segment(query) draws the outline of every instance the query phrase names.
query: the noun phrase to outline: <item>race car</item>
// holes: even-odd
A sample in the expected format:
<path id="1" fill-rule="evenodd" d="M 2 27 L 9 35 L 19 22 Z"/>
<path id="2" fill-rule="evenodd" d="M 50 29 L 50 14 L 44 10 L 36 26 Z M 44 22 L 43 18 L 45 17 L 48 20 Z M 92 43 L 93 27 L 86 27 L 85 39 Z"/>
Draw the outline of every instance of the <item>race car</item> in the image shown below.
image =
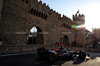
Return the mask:
<path id="1" fill-rule="evenodd" d="M 51 61 L 54 61 L 58 58 L 65 58 L 63 59 L 69 58 L 73 58 L 77 56 L 78 54 L 80 58 L 85 59 L 86 55 L 87 54 L 83 51 L 73 51 L 65 48 L 59 47 L 61 48 L 56 48 L 50 49 L 50 50 L 43 47 L 40 48 L 39 49 L 38 47 L 37 52 L 40 58 L 47 58 Z"/>

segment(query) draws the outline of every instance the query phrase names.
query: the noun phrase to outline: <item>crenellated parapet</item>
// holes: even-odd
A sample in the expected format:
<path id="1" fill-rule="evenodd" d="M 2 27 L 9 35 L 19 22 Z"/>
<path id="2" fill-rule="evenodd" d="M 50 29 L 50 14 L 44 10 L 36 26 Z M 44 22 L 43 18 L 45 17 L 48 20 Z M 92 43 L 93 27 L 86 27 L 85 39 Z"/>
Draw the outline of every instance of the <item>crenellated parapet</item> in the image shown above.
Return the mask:
<path id="1" fill-rule="evenodd" d="M 37 2 L 41 5 L 42 5 L 42 1 Z"/>
<path id="2" fill-rule="evenodd" d="M 34 0 L 23 0 L 21 1 L 28 3 L 26 4 L 30 4 L 29 5 L 28 9 L 29 7 L 29 11 L 27 11 L 34 15 L 38 16 L 44 19 L 47 19 L 49 17 L 50 18 L 54 17 L 55 19 L 62 20 L 62 19 L 66 21 L 67 22 L 72 23 L 72 20 L 64 15 L 63 16 L 62 18 L 61 15 L 61 14 L 52 9 L 50 9 L 49 5 L 46 5 L 46 3 L 42 3 L 42 1 Z"/>
<path id="3" fill-rule="evenodd" d="M 46 3 L 43 3 L 43 7 L 46 7 Z"/>
<path id="4" fill-rule="evenodd" d="M 77 14 L 77 12 L 74 16 L 73 14 L 73 24 L 80 25 L 85 24 L 85 15 L 81 14 Z"/>
<path id="5" fill-rule="evenodd" d="M 98 39 L 100 39 L 100 28 L 98 27 L 96 28 L 94 28 L 92 29 L 93 37 L 95 40 Z"/>
<path id="6" fill-rule="evenodd" d="M 46 8 L 50 10 L 49 4 L 48 6 L 47 4 Z"/>
<path id="7" fill-rule="evenodd" d="M 73 15 L 73 21 L 76 20 L 80 20 L 85 21 L 85 15 L 81 14 L 77 14 Z"/>
<path id="8" fill-rule="evenodd" d="M 71 29 L 72 24 L 73 24 L 71 19 L 64 15 L 60 18 L 63 18 L 61 19 L 63 23 L 63 27 L 70 29 Z"/>
<path id="9" fill-rule="evenodd" d="M 94 32 L 99 31 L 100 33 L 100 28 L 96 27 L 98 28 L 92 28 L 93 33 Z"/>
<path id="10" fill-rule="evenodd" d="M 66 22 L 70 24 L 72 24 L 72 20 L 68 17 L 64 15 L 63 15 L 62 19 Z"/>

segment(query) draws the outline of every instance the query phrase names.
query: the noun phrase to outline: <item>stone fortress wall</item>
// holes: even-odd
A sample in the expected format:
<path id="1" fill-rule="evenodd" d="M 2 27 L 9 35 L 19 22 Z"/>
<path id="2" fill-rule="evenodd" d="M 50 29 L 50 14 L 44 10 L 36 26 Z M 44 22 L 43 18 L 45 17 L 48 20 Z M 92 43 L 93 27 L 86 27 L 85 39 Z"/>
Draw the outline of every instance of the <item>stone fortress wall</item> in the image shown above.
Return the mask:
<path id="1" fill-rule="evenodd" d="M 78 16 L 74 15 L 73 20 L 66 16 L 65 15 L 61 16 L 62 15 L 52 9 L 50 9 L 50 7 L 41 1 L 38 2 L 38 0 L 0 0 L 1 1 L 3 2 L 2 6 L 0 6 L 0 12 L 1 10 L 0 16 L 1 14 L 0 27 L 0 39 L 2 39 L 3 44 L 5 47 L 0 50 L 4 49 L 4 50 L 6 54 L 6 50 L 8 50 L 12 49 L 13 53 L 15 51 L 20 51 L 21 47 L 20 49 L 16 49 L 15 47 L 19 48 L 20 45 L 22 47 L 24 52 L 25 52 L 31 49 L 26 49 L 25 50 L 25 46 L 27 48 L 27 46 L 32 49 L 32 46 L 34 46 L 34 44 L 30 45 L 27 44 L 29 33 L 30 35 L 30 29 L 35 26 L 37 28 L 38 32 L 38 33 L 35 46 L 42 45 L 55 45 L 56 42 L 63 43 L 69 43 L 71 46 L 71 44 L 73 41 L 77 41 L 77 43 L 82 44 L 82 45 L 86 43 L 86 38 L 84 33 L 79 35 L 76 35 L 80 32 L 82 32 L 82 30 L 76 30 L 70 27 L 74 24 L 74 21 L 79 21 L 84 20 L 81 23 L 83 22 L 84 24 L 85 20 L 80 18 L 81 16 L 85 16 L 84 15 L 80 15 Z M 7 45 L 7 49 L 5 48 Z M 62 40 L 63 37 L 63 42 Z M 14 49 L 16 50 L 13 50 Z"/>
<path id="2" fill-rule="evenodd" d="M 55 42 L 61 40 L 59 39 L 65 35 L 63 34 L 68 34 L 66 33 L 67 31 L 69 35 L 68 35 L 69 39 L 72 39 L 68 41 L 71 41 L 69 42 L 74 41 L 74 32 L 70 32 L 75 30 L 71 29 L 72 21 L 71 19 L 63 15 L 63 17 L 61 17 L 61 14 L 60 14 L 52 9 L 50 9 L 50 7 L 44 3 L 43 5 L 42 2 L 37 0 L 15 0 L 17 1 L 9 0 L 10 1 L 4 0 L 2 12 L 1 23 L 2 24 L 1 28 L 2 32 L 1 33 L 1 37 L 7 44 L 9 43 L 13 43 L 17 44 L 21 43 L 22 44 L 26 44 L 27 39 L 26 38 L 28 37 L 29 31 L 33 26 L 37 26 L 43 31 L 41 32 L 47 33 L 43 35 L 44 43 L 45 44 L 54 44 Z M 55 40 L 54 38 L 55 35 Z M 64 26 L 66 27 L 63 27 Z M 70 33 L 72 34 L 69 34 Z"/>

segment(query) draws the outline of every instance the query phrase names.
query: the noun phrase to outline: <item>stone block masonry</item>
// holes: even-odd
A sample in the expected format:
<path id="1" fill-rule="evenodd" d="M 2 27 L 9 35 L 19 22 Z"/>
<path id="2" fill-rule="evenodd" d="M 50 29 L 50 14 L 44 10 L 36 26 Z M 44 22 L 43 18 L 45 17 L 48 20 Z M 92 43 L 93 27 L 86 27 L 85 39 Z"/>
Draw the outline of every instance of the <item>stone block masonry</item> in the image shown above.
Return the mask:
<path id="1" fill-rule="evenodd" d="M 73 25 L 73 20 L 72 20 L 68 17 L 64 15 L 61 18 L 61 14 L 60 14 L 52 9 L 50 9 L 49 5 L 47 5 L 41 1 L 38 2 L 38 0 L 0 0 L 0 13 L 1 17 L 0 26 L 0 39 L 2 39 L 3 45 L 4 46 L 0 52 L 2 51 L 5 52 L 10 52 L 10 50 L 12 50 L 11 53 L 14 52 L 20 52 L 21 49 L 23 51 L 21 52 L 32 51 L 33 51 L 34 47 L 33 48 L 34 44 L 33 46 L 34 42 L 38 48 L 38 45 L 55 45 L 56 42 L 61 43 L 71 44 L 70 45 L 71 47 L 72 42 L 76 40 L 80 41 L 82 45 L 85 43 L 85 38 L 83 34 L 81 34 L 80 38 L 83 38 L 84 40 L 79 39 L 75 39 L 80 37 L 76 35 L 76 30 L 71 28 L 71 25 Z M 30 33 L 30 30 L 34 27 L 38 28 L 37 29 L 37 34 L 36 38 L 32 37 L 31 38 L 29 37 Z M 17 46 L 15 45 L 18 44 Z M 22 47 L 19 46 L 21 45 Z M 31 44 L 33 45 L 30 45 Z"/>

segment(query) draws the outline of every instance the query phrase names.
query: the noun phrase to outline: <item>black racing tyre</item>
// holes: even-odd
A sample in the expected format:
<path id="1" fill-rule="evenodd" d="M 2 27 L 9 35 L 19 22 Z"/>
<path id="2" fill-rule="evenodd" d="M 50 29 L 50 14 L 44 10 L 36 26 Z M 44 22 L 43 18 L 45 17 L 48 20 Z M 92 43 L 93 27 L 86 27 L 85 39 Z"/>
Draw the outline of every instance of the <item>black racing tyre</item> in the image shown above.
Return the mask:
<path id="1" fill-rule="evenodd" d="M 86 53 L 84 52 L 80 52 L 79 55 L 80 58 L 85 59 L 86 55 Z"/>
<path id="2" fill-rule="evenodd" d="M 49 60 L 51 61 L 55 61 L 56 59 L 56 54 L 54 53 L 49 53 Z"/>
<path id="3" fill-rule="evenodd" d="M 81 56 L 84 60 L 86 56 L 86 53 L 84 52 L 82 52 Z"/>

